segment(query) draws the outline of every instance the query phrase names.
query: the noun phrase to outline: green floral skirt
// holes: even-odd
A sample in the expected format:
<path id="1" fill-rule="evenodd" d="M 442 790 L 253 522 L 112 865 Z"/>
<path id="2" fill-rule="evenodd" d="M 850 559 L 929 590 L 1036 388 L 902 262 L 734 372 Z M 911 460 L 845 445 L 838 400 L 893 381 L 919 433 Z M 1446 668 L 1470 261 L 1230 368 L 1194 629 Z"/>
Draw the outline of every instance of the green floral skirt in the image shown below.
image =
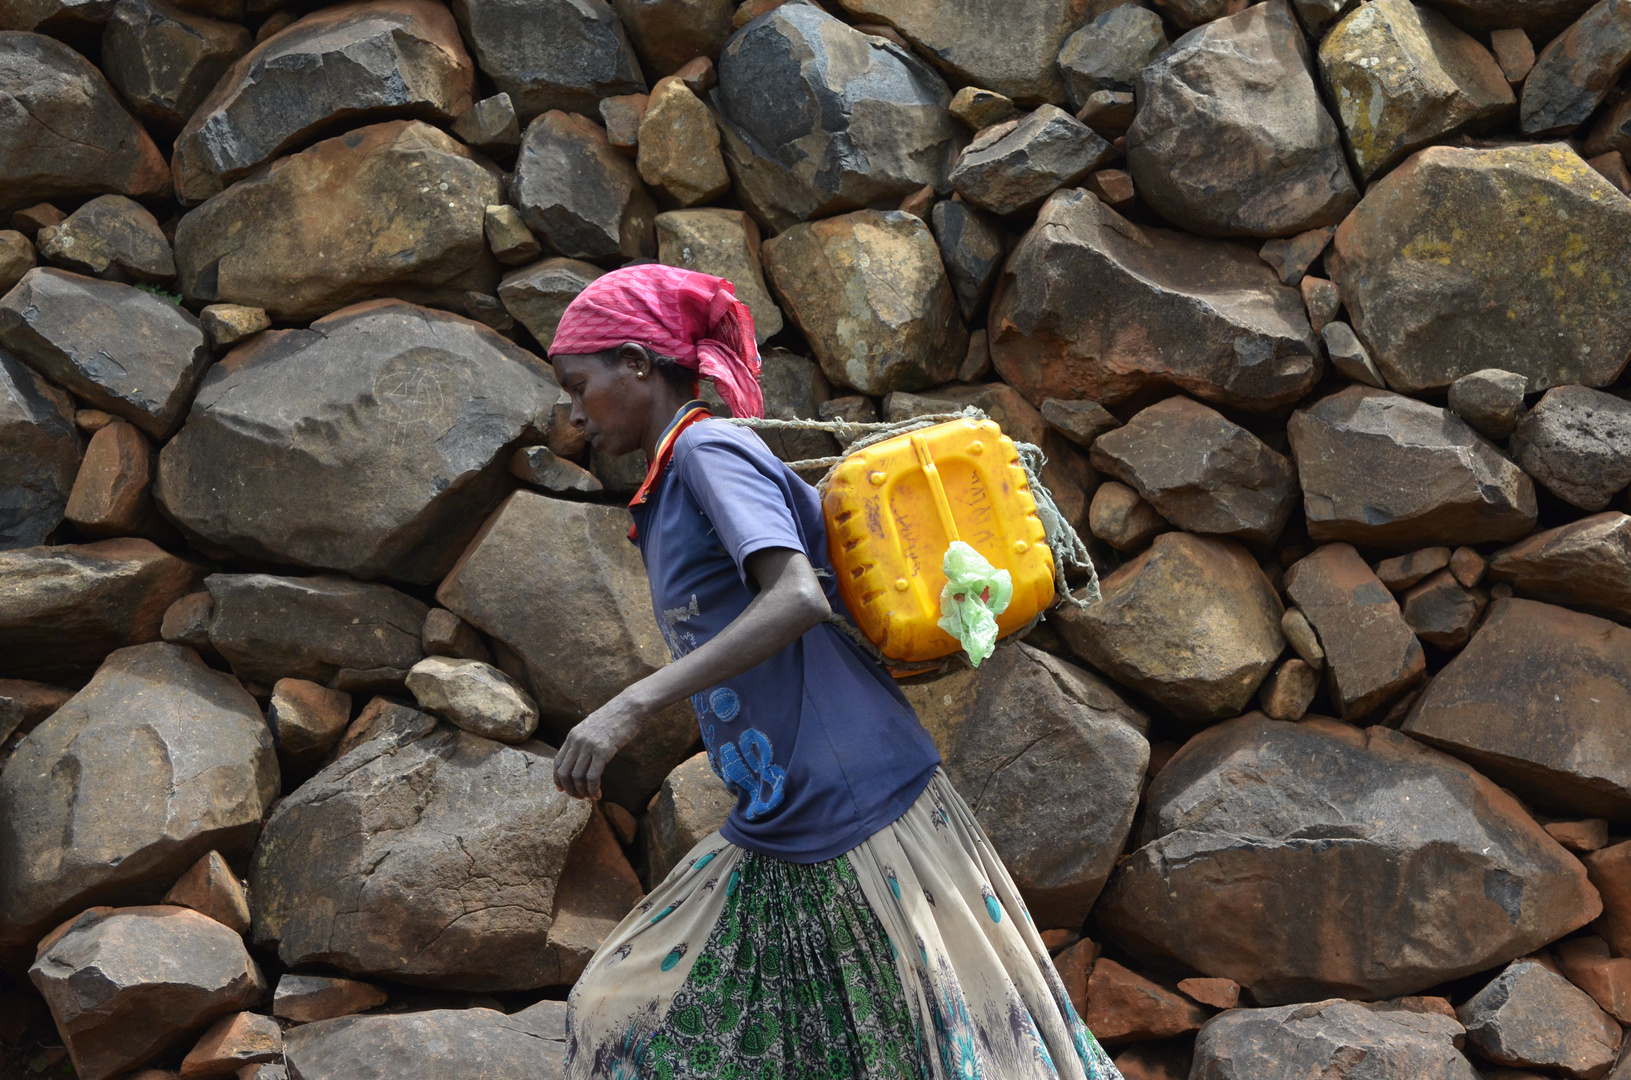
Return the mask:
<path id="1" fill-rule="evenodd" d="M 806 866 L 743 851 L 714 834 L 702 842 L 608 938 L 570 994 L 567 1075 L 572 1080 L 1029 1080 L 1109 1080 L 1120 1075 L 1078 1017 L 1015 888 L 972 814 L 939 772 L 904 817 L 837 859 Z"/>

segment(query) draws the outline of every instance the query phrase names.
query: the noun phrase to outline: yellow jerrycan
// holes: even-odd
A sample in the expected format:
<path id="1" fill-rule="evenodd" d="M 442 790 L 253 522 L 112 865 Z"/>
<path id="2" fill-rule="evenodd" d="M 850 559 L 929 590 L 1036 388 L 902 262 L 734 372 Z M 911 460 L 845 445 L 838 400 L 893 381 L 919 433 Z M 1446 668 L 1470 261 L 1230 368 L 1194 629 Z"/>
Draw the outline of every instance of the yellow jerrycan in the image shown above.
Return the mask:
<path id="1" fill-rule="evenodd" d="M 1055 595 L 1053 559 L 1017 449 L 994 421 L 969 419 L 951 421 L 899 435 L 856 451 L 834 468 L 824 500 L 828 545 L 840 592 L 859 629 L 888 658 L 906 662 L 932 661 L 959 651 L 960 643 L 939 627 L 944 557 L 952 540 L 962 540 L 1011 577 L 1014 597 L 997 620 L 1000 638 L 1021 629 L 1052 602 Z"/>

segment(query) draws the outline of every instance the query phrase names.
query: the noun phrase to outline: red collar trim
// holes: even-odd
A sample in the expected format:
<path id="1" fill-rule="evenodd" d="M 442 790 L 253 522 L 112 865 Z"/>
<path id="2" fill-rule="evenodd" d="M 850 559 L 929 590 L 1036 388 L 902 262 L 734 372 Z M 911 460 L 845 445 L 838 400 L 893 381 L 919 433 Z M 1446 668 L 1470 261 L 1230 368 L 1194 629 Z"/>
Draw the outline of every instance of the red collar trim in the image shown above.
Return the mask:
<path id="1" fill-rule="evenodd" d="M 672 458 L 674 445 L 680 435 L 690 426 L 712 416 L 711 408 L 701 402 L 693 402 L 684 408 L 662 437 L 657 447 L 654 460 L 649 463 L 645 478 L 628 505 L 630 509 L 642 505 L 648 501 L 651 491 Z M 629 537 L 632 541 L 637 535 L 636 527 L 631 526 Z"/>

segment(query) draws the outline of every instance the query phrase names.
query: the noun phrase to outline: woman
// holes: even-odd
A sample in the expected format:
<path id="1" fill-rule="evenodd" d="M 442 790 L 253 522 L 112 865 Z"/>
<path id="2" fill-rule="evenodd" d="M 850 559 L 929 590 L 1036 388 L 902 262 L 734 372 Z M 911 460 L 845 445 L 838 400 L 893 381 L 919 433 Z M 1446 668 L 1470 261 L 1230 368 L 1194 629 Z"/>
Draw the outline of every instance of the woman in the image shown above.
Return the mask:
<path id="1" fill-rule="evenodd" d="M 607 939 L 570 995 L 568 1075 L 574 1078 L 952 1078 L 1097 1080 L 1118 1075 L 1071 1005 L 1010 877 L 942 771 L 935 746 L 889 675 L 827 619 L 844 609 L 832 577 L 819 497 L 746 428 L 714 421 L 696 395 L 697 375 L 709 377 L 736 416 L 763 416 L 752 320 L 726 280 L 664 266 L 643 264 L 596 279 L 565 311 L 549 352 L 577 423 L 597 450 L 613 455 L 644 449 L 650 470 L 630 505 L 658 619 L 675 661 L 622 692 L 571 731 L 556 757 L 556 782 L 573 797 L 597 798 L 604 766 L 656 711 L 689 696 L 696 710 L 710 763 L 738 800 L 724 827 L 698 845 Z"/>

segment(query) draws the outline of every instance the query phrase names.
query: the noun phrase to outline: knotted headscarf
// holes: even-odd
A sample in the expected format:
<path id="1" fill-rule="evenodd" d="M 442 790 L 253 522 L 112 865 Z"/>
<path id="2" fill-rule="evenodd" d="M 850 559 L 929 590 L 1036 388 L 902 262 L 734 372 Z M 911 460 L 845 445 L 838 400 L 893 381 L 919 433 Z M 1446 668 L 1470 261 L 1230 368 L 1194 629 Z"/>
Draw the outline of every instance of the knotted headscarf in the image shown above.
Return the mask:
<path id="1" fill-rule="evenodd" d="M 753 321 L 747 306 L 735 298 L 733 285 L 725 279 L 661 264 L 644 264 L 611 271 L 590 283 L 565 309 L 548 352 L 550 356 L 599 352 L 630 342 L 642 344 L 713 380 L 720 396 L 735 416 L 763 417 L 763 398 L 758 382 L 760 366 Z"/>

